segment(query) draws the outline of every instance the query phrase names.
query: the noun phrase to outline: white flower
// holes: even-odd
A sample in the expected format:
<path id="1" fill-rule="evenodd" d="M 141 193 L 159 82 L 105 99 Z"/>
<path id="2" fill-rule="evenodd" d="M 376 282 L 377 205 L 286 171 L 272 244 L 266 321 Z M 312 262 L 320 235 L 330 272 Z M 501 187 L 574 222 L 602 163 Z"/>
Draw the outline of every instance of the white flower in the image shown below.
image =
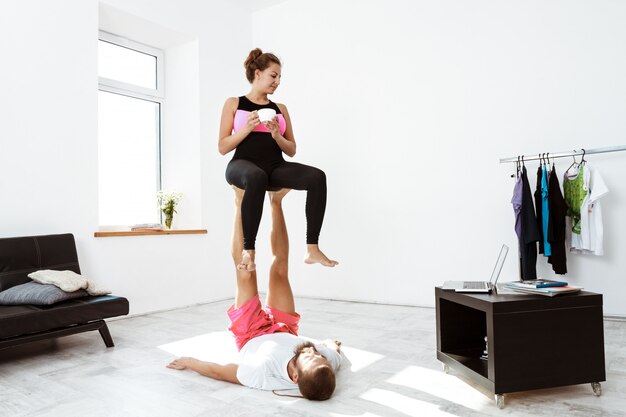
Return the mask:
<path id="1" fill-rule="evenodd" d="M 157 192 L 157 202 L 159 206 L 163 213 L 171 215 L 176 212 L 176 207 L 183 197 L 183 192 L 178 192 L 165 190 L 161 190 Z"/>

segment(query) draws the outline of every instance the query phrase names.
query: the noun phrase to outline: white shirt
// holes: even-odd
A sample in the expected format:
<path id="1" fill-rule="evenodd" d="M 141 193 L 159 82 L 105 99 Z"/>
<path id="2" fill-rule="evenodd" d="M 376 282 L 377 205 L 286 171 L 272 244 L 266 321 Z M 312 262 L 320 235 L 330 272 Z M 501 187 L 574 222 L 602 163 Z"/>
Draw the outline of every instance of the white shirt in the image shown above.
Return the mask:
<path id="1" fill-rule="evenodd" d="M 241 359 L 237 372 L 237 378 L 244 386 L 265 390 L 298 389 L 297 384 L 292 381 L 287 370 L 288 363 L 294 356 L 294 348 L 299 344 L 309 341 L 314 342 L 315 349 L 327 359 L 334 370 L 338 371 L 341 361 L 341 355 L 333 349 L 309 339 L 292 335 L 288 333 L 283 332 L 279 333 L 269 334 L 256 337 L 246 343 L 240 352 Z"/>
<path id="2" fill-rule="evenodd" d="M 607 194 L 609 190 L 599 172 L 587 162 L 583 168 L 585 172 L 585 179 L 587 194 L 581 206 L 581 234 L 571 233 L 571 251 L 577 253 L 588 254 L 592 254 L 600 256 L 604 254 L 603 247 L 603 223 L 600 199 Z"/>

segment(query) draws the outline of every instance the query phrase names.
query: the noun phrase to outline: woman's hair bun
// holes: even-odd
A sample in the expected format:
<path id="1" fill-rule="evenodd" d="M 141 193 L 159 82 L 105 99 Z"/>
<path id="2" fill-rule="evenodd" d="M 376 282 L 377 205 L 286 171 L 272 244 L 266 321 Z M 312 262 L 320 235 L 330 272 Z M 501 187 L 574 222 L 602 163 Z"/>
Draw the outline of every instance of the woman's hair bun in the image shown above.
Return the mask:
<path id="1" fill-rule="evenodd" d="M 246 70 L 251 67 L 256 59 L 263 54 L 262 50 L 260 48 L 256 48 L 251 51 L 250 52 L 248 56 L 244 62 L 244 66 Z"/>

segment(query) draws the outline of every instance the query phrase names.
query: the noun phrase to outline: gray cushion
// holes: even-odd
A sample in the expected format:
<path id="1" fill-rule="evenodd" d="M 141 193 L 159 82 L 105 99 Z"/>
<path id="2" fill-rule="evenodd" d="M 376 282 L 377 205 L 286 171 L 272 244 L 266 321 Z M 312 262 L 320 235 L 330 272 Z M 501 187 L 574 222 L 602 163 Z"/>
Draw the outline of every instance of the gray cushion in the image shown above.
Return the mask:
<path id="1" fill-rule="evenodd" d="M 0 292 L 0 305 L 21 305 L 25 304 L 38 305 L 48 305 L 67 300 L 80 297 L 88 296 L 87 292 L 81 289 L 73 292 L 66 292 L 54 285 L 48 284 L 42 284 L 34 282 L 27 283 L 15 286 Z"/>

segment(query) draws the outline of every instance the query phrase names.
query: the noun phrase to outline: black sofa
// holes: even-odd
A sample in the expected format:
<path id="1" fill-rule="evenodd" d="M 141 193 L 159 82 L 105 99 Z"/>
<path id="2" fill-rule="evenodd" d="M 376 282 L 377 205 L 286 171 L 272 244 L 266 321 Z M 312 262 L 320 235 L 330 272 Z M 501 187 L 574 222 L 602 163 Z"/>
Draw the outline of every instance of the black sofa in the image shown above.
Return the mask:
<path id="1" fill-rule="evenodd" d="M 94 330 L 98 330 L 108 348 L 114 344 L 104 319 L 129 314 L 129 303 L 126 298 L 109 295 L 105 296 L 86 296 L 49 305 L 0 305 L 0 349 L 49 338 L 54 338 Z M 74 237 L 71 233 L 24 237 L 0 238 L 0 291 L 32 281 L 28 276 L 31 272 L 44 269 L 59 270 L 70 270 L 80 274 L 80 270 Z"/>

